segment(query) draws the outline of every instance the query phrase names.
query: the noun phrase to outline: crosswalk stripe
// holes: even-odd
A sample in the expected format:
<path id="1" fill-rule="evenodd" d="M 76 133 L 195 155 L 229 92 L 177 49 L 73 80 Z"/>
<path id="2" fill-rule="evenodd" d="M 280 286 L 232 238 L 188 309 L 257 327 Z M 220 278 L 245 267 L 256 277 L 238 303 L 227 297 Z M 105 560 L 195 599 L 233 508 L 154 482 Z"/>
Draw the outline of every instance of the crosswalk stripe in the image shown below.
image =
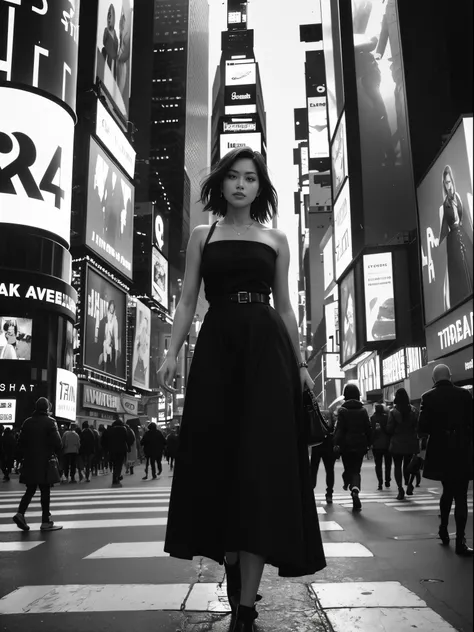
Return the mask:
<path id="1" fill-rule="evenodd" d="M 370 552 L 368 548 L 361 544 L 356 542 L 345 542 L 329 543 L 325 542 L 323 545 L 325 556 L 328 558 L 369 557 L 373 557 L 373 553 Z"/>
<path id="2" fill-rule="evenodd" d="M 106 501 L 102 500 L 98 501 L 94 500 L 85 500 L 78 502 L 73 501 L 69 502 L 57 502 L 55 501 L 51 503 L 51 507 L 55 510 L 59 507 L 71 507 L 78 506 L 82 507 L 86 506 L 99 506 L 114 505 L 118 504 L 123 505 L 140 505 L 146 502 L 149 499 L 145 498 L 138 499 L 134 498 L 135 499 L 129 499 L 123 500 L 119 499 L 107 500 Z M 150 499 L 150 504 L 157 505 L 169 504 L 169 498 L 158 497 L 156 498 Z M 14 509 L 18 507 L 18 503 L 10 503 L 8 504 L 0 504 L 0 516 L 3 510 L 10 509 Z M 33 500 L 28 507 L 40 506 L 41 504 L 40 500 Z"/>
<path id="3" fill-rule="evenodd" d="M 117 497 L 126 496 L 136 497 L 138 495 L 148 496 L 163 495 L 170 495 L 171 490 L 138 490 L 118 488 L 110 488 L 102 490 L 100 494 L 94 492 L 93 490 L 89 491 L 84 489 L 79 491 L 61 492 L 56 492 L 53 488 L 51 491 L 51 498 L 70 497 L 79 497 L 83 496 L 101 498 L 101 497 L 113 495 Z M 0 493 L 0 501 L 13 498 L 21 498 L 25 491 L 18 491 L 7 494 Z"/>
<path id="4" fill-rule="evenodd" d="M 165 494 L 149 496 L 150 495 L 144 496 L 131 495 L 116 497 L 112 494 L 101 498 L 98 502 L 111 501 L 119 503 L 129 499 L 134 499 L 141 498 L 141 502 L 145 502 L 147 500 L 169 500 L 171 494 Z M 96 500 L 98 497 L 90 497 L 86 495 L 84 496 L 70 497 L 71 502 L 80 501 L 86 502 L 90 500 Z M 20 495 L 17 499 L 11 498 L 8 500 L 0 500 L 0 511 L 7 503 L 11 503 L 14 499 L 18 503 L 22 497 Z M 67 501 L 67 497 L 57 497 L 51 496 L 51 502 L 52 506 L 57 501 Z M 40 500 L 40 494 L 36 494 L 33 498 L 32 502 L 36 502 Z"/>
<path id="5" fill-rule="evenodd" d="M 61 524 L 65 530 L 98 528 L 115 528 L 136 527 L 159 526 L 166 526 L 167 522 L 167 517 L 162 518 L 146 518 L 124 519 L 85 520 L 79 521 L 59 521 L 58 524 Z M 18 532 L 18 527 L 13 523 L 11 524 L 0 524 L 0 533 Z M 31 531 L 40 531 L 40 522 L 30 524 Z M 28 513 L 26 517 L 28 520 Z"/>
<path id="6" fill-rule="evenodd" d="M 54 518 L 55 519 L 61 516 L 90 515 L 124 514 L 137 513 L 168 513 L 168 507 L 153 507 L 145 506 L 143 507 L 113 507 L 115 508 L 105 507 L 99 510 L 94 508 L 66 509 L 61 509 L 57 510 L 55 506 L 51 508 L 51 512 Z M 42 515 L 42 511 L 28 511 L 26 515 L 27 519 L 41 517 Z M 2 518 L 8 517 L 7 516 L 0 516 Z"/>
<path id="7" fill-rule="evenodd" d="M 44 543 L 44 541 L 29 542 L 27 541 L 13 541 L 11 542 L 0 542 L 0 552 L 21 552 L 30 550 Z"/>
<path id="8" fill-rule="evenodd" d="M 439 512 L 439 506 L 427 505 L 418 505 L 414 507 L 395 507 L 396 510 L 400 512 L 404 512 L 425 511 L 434 511 Z M 471 514 L 473 513 L 473 507 L 468 508 L 468 513 Z M 449 514 L 454 515 L 454 507 Z"/>

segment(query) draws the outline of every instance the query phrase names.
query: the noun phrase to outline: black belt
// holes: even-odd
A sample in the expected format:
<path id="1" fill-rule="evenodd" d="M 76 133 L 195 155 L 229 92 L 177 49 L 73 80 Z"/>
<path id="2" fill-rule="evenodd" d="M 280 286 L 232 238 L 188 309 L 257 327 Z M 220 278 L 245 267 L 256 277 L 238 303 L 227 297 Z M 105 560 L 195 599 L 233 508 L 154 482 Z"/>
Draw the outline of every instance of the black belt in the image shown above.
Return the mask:
<path id="1" fill-rule="evenodd" d="M 209 299 L 209 303 L 212 305 L 217 304 L 221 304 L 231 302 L 240 304 L 255 303 L 262 303 L 269 304 L 270 300 L 267 294 L 253 292 L 241 291 L 236 293 L 216 296 Z"/>

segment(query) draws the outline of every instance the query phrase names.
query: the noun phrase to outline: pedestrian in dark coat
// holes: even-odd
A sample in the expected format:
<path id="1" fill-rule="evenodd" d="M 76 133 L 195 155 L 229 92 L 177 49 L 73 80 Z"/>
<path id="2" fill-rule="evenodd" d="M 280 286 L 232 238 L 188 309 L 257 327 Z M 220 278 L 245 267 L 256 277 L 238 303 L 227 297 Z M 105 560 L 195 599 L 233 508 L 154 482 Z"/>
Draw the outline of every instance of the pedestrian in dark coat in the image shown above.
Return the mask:
<path id="1" fill-rule="evenodd" d="M 327 503 L 330 504 L 333 502 L 333 494 L 335 479 L 334 469 L 336 460 L 336 455 L 334 452 L 334 442 L 333 444 L 335 421 L 333 413 L 327 410 L 322 410 L 321 413 L 326 421 L 329 429 L 329 433 L 322 443 L 311 448 L 311 476 L 313 488 L 316 489 L 318 471 L 321 459 L 323 462 L 326 474 L 326 491 L 325 498 Z"/>
<path id="2" fill-rule="evenodd" d="M 434 388 L 422 395 L 418 429 L 418 433 L 429 435 L 427 444 L 423 474 L 425 478 L 442 482 L 443 492 L 440 501 L 441 522 L 438 535 L 444 544 L 449 544 L 448 522 L 453 500 L 455 504 L 456 544 L 456 554 L 467 556 L 473 556 L 473 549 L 466 544 L 465 531 L 468 514 L 467 496 L 469 481 L 473 479 L 473 400 L 468 391 L 452 384 L 450 368 L 440 363 L 433 370 Z"/>
<path id="3" fill-rule="evenodd" d="M 80 449 L 79 454 L 81 455 L 85 470 L 85 476 L 86 482 L 90 482 L 90 473 L 93 459 L 96 449 L 96 440 L 93 432 L 89 425 L 87 420 L 82 423 L 82 431 L 80 437 Z"/>
<path id="4" fill-rule="evenodd" d="M 173 471 L 174 466 L 174 462 L 177 455 L 179 444 L 179 439 L 176 430 L 172 430 L 166 439 L 166 457 L 168 461 L 170 467 L 170 471 Z"/>
<path id="5" fill-rule="evenodd" d="M 344 483 L 344 489 L 350 488 L 353 504 L 353 510 L 357 511 L 361 509 L 359 494 L 361 487 L 361 469 L 364 457 L 371 443 L 371 429 L 370 420 L 367 412 L 360 400 L 360 392 L 356 384 L 346 384 L 343 393 L 345 400 L 338 410 L 334 441 L 334 446 L 336 454 L 340 452 L 344 467 L 343 479 Z"/>
<path id="6" fill-rule="evenodd" d="M 1 449 L 2 470 L 4 475 L 4 481 L 6 482 L 10 481 L 10 476 L 13 466 L 16 450 L 16 441 L 14 433 L 10 427 L 6 427 L 2 438 Z"/>
<path id="7" fill-rule="evenodd" d="M 131 441 L 129 438 L 127 431 L 123 422 L 118 414 L 115 415 L 115 420 L 107 431 L 107 445 L 111 460 L 113 464 L 113 476 L 112 485 L 121 486 L 120 481 L 122 477 L 121 473 L 123 464 L 131 445 Z"/>
<path id="8" fill-rule="evenodd" d="M 376 474 L 378 481 L 378 490 L 383 490 L 383 482 L 385 479 L 385 486 L 389 489 L 391 480 L 391 475 L 392 457 L 389 450 L 390 436 L 387 431 L 388 417 L 388 413 L 382 404 L 376 404 L 374 413 L 371 418 L 372 440 L 372 450 L 374 457 Z M 385 466 L 385 478 L 383 475 L 383 463 Z"/>
<path id="9" fill-rule="evenodd" d="M 405 496 L 405 491 L 403 485 L 403 481 L 407 486 L 407 495 L 413 495 L 413 485 L 409 483 L 409 479 L 408 466 L 414 454 L 418 454 L 419 450 L 419 442 L 417 434 L 418 412 L 410 403 L 410 401 L 407 391 L 403 388 L 396 390 L 394 401 L 394 405 L 389 414 L 387 427 L 388 431 L 391 436 L 389 449 L 394 462 L 394 474 L 398 489 L 397 500 L 403 500 Z"/>
<path id="10" fill-rule="evenodd" d="M 158 475 L 161 475 L 162 471 L 162 455 L 166 444 L 166 440 L 154 421 L 148 425 L 148 430 L 144 435 L 141 442 L 143 446 L 146 459 L 145 477 L 143 477 L 143 481 L 147 478 L 148 472 L 148 463 L 151 464 L 152 475 L 153 479 L 157 479 L 156 470 L 156 464 L 158 468 Z"/>
<path id="11" fill-rule="evenodd" d="M 20 483 L 26 484 L 26 492 L 21 500 L 16 514 L 12 519 L 19 528 L 25 531 L 30 530 L 24 517 L 27 509 L 39 485 L 41 496 L 42 518 L 41 531 L 50 531 L 62 529 L 62 526 L 55 525 L 50 516 L 50 493 L 51 485 L 48 481 L 49 460 L 55 453 L 58 457 L 61 453 L 62 444 L 55 420 L 49 415 L 50 403 L 46 398 L 42 397 L 36 401 L 35 411 L 32 416 L 25 420 L 21 428 L 18 445 L 19 454 L 22 459 L 22 463 L 20 475 Z"/>

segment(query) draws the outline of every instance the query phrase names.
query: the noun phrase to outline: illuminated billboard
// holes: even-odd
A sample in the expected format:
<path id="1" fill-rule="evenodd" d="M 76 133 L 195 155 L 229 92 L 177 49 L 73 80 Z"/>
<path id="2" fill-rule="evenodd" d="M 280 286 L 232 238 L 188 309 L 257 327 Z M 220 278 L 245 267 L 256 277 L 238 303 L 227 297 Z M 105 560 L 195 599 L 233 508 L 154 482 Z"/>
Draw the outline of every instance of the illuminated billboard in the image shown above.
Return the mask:
<path id="1" fill-rule="evenodd" d="M 349 180 L 347 179 L 334 206 L 334 231 L 335 253 L 335 273 L 336 279 L 339 279 L 352 260 L 352 237 L 351 220 L 350 191 Z"/>
<path id="2" fill-rule="evenodd" d="M 136 153 L 132 146 L 113 118 L 99 100 L 97 102 L 96 131 L 96 135 L 110 152 L 114 158 L 125 171 L 128 176 L 133 179 L 135 171 L 135 161 Z"/>
<path id="3" fill-rule="evenodd" d="M 328 352 L 339 352 L 339 305 L 337 301 L 334 301 L 324 306 L 326 330 L 326 348 Z"/>
<path id="4" fill-rule="evenodd" d="M 442 151 L 417 189 L 420 236 L 421 244 L 423 291 L 426 324 L 431 323 L 466 300 L 473 292 L 473 170 L 472 160 L 473 128 L 472 117 L 464 117 L 451 138 L 444 146 Z"/>
<path id="5" fill-rule="evenodd" d="M 58 367 L 56 378 L 55 416 L 64 418 L 74 422 L 76 421 L 77 394 L 77 376 L 72 372 Z"/>
<path id="6" fill-rule="evenodd" d="M 334 133 L 338 119 L 343 107 L 344 101 L 344 91 L 342 61 L 342 50 L 340 32 L 339 3 L 331 0 L 321 0 L 321 17 L 323 36 L 323 43 L 326 81 L 328 106 L 328 118 L 330 137 Z"/>
<path id="7" fill-rule="evenodd" d="M 69 246 L 70 234 L 72 176 L 74 122 L 70 114 L 58 104 L 37 94 L 0 85 L 0 224 L 6 223 L 27 226 L 49 232 Z"/>
<path id="8" fill-rule="evenodd" d="M 167 259 L 154 246 L 152 249 L 152 276 L 151 280 L 152 296 L 155 300 L 161 304 L 165 309 L 169 309 L 168 287 L 169 267 Z"/>
<path id="9" fill-rule="evenodd" d="M 348 160 L 346 124 L 345 113 L 343 113 L 336 131 L 331 148 L 332 173 L 333 183 L 333 199 L 336 199 L 348 174 Z"/>
<path id="10" fill-rule="evenodd" d="M 357 332 L 356 321 L 355 298 L 355 287 L 354 272 L 352 269 L 342 281 L 340 285 L 341 328 L 340 334 L 341 356 L 341 363 L 343 364 L 353 356 L 357 350 Z"/>
<path id="11" fill-rule="evenodd" d="M 86 222 L 86 245 L 128 278 L 132 278 L 133 244 L 133 229 L 134 187 L 125 176 L 91 137 L 90 142 L 89 169 Z"/>
<path id="12" fill-rule="evenodd" d="M 136 314 L 132 360 L 132 371 L 131 376 L 132 386 L 143 389 L 149 389 L 149 383 L 150 377 L 149 373 L 150 365 L 150 346 L 151 324 L 151 310 L 139 301 L 136 301 Z"/>
<path id="13" fill-rule="evenodd" d="M 256 65 L 254 60 L 248 59 L 243 60 L 232 60 L 226 61 L 225 68 L 225 85 L 230 86 L 254 84 L 256 83 Z"/>
<path id="14" fill-rule="evenodd" d="M 88 266 L 86 284 L 86 298 L 83 352 L 83 361 L 85 366 L 108 375 L 113 376 L 125 381 L 126 377 L 126 316 L 127 302 L 126 293 L 92 268 Z"/>
<path id="15" fill-rule="evenodd" d="M 0 360 L 31 360 L 32 327 L 33 323 L 32 319 L 13 316 L 0 316 Z"/>
<path id="16" fill-rule="evenodd" d="M 308 111 L 309 148 L 309 158 L 314 159 L 329 158 L 329 142 L 327 118 L 327 99 L 325 93 L 324 95 L 313 97 L 309 97 L 307 101 Z"/>
<path id="17" fill-rule="evenodd" d="M 260 131 L 255 133 L 245 133 L 223 134 L 220 135 L 220 156 L 221 158 L 233 149 L 241 147 L 248 146 L 254 151 L 261 153 L 262 150 L 261 135 Z"/>
<path id="18" fill-rule="evenodd" d="M 236 119 L 232 119 L 230 122 L 224 121 L 223 124 L 223 133 L 248 132 L 254 132 L 257 130 L 257 126 L 256 122 L 251 120 L 245 121 L 240 121 Z"/>
<path id="19" fill-rule="evenodd" d="M 99 0 L 98 7 L 95 76 L 101 81 L 123 117 L 128 119 L 131 82 L 133 18 L 134 0 Z"/>
<path id="20" fill-rule="evenodd" d="M 325 291 L 329 287 L 334 280 L 334 240 L 332 235 L 331 235 L 323 249 L 323 263 L 324 285 Z"/>
<path id="21" fill-rule="evenodd" d="M 390 251 L 382 253 L 363 255 L 364 284 L 365 300 L 366 332 L 367 342 L 396 339 L 396 331 L 393 278 L 392 255 Z"/>

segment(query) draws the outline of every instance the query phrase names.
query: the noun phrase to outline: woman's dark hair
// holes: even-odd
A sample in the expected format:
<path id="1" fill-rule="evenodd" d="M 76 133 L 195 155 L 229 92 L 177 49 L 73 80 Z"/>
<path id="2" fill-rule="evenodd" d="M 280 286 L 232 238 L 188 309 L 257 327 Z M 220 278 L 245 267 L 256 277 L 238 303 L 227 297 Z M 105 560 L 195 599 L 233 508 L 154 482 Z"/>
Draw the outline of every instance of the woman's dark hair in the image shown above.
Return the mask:
<path id="1" fill-rule="evenodd" d="M 411 411 L 410 400 L 407 391 L 403 388 L 398 388 L 395 394 L 394 400 L 394 404 L 397 408 L 402 414 L 404 417 Z"/>
<path id="2" fill-rule="evenodd" d="M 446 178 L 448 175 L 451 179 L 453 185 L 453 189 L 456 194 L 456 187 L 453 172 L 451 166 L 447 165 L 446 165 L 443 171 L 442 176 L 443 193 L 446 197 L 447 193 L 445 183 Z"/>
<path id="3" fill-rule="evenodd" d="M 245 146 L 233 150 L 222 157 L 202 183 L 200 201 L 205 205 L 203 211 L 210 211 L 218 217 L 226 217 L 228 201 L 222 195 L 222 183 L 228 172 L 236 161 L 242 159 L 251 159 L 255 165 L 259 181 L 260 191 L 257 197 L 251 205 L 250 214 L 253 220 L 263 223 L 277 215 L 278 198 L 277 193 L 270 179 L 265 161 L 262 155 L 258 152 L 253 151 L 250 147 Z"/>
<path id="4" fill-rule="evenodd" d="M 346 385 L 344 389 L 343 394 L 345 400 L 360 400 L 360 393 L 359 389 L 356 384 L 351 384 L 351 383 Z"/>
<path id="5" fill-rule="evenodd" d="M 3 328 L 3 329 L 6 333 L 10 327 L 14 327 L 15 335 L 16 337 L 18 333 L 18 328 L 16 322 L 13 320 L 9 320 L 4 323 Z"/>

